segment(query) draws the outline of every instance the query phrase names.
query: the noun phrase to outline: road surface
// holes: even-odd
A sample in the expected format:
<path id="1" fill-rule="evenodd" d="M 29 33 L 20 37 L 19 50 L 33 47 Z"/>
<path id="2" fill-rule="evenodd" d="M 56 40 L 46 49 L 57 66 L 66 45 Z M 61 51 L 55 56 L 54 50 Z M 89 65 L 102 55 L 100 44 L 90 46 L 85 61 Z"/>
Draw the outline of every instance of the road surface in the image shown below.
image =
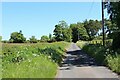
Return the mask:
<path id="1" fill-rule="evenodd" d="M 102 66 L 96 64 L 94 59 L 90 57 L 82 51 L 81 50 L 75 43 L 72 43 L 67 51 L 66 57 L 63 62 L 61 67 L 58 68 L 58 72 L 56 76 L 56 78 L 60 78 L 59 79 L 62 80 L 61 78 L 113 78 L 109 80 L 112 80 L 118 78 L 118 75 L 114 73 L 106 67 Z"/>

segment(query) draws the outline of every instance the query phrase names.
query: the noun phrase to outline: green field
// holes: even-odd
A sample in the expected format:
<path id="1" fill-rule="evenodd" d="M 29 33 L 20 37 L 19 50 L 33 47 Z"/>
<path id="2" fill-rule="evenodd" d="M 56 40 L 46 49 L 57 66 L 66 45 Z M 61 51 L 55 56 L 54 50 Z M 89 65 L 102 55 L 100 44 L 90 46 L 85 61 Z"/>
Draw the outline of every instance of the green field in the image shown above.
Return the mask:
<path id="1" fill-rule="evenodd" d="M 64 56 L 64 54 L 66 50 L 65 48 L 70 44 L 66 42 L 55 42 L 53 43 L 44 43 L 28 44 L 13 44 L 8 43 L 2 44 L 2 72 L 2 77 L 5 78 L 54 78 L 56 74 L 58 65 L 60 64 Z"/>

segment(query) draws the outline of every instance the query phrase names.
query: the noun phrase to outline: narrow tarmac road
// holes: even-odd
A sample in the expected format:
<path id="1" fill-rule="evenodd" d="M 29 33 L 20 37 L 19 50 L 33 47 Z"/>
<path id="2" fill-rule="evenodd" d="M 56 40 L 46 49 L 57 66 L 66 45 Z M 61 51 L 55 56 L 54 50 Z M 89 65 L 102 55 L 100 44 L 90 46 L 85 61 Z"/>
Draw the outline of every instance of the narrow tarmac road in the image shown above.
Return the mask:
<path id="1" fill-rule="evenodd" d="M 90 57 L 82 51 L 81 50 L 75 43 L 72 43 L 70 47 L 67 51 L 66 57 L 63 62 L 62 64 L 63 65 L 58 68 L 58 72 L 56 76 L 56 78 L 59 78 L 59 80 L 64 80 L 61 78 L 113 78 L 111 79 L 109 80 L 114 80 L 112 79 L 116 80 L 117 77 L 118 79 L 118 75 L 114 73 L 110 70 L 107 68 L 103 66 L 100 66 L 96 64 L 94 59 Z"/>

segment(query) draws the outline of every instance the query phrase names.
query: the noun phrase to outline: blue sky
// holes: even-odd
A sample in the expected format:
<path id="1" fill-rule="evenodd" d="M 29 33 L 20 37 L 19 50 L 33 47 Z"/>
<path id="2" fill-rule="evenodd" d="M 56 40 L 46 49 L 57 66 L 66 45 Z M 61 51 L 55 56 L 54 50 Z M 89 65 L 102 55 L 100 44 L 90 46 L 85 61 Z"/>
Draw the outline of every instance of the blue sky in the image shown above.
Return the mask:
<path id="1" fill-rule="evenodd" d="M 59 21 L 64 20 L 68 23 L 68 25 L 72 23 L 82 22 L 86 19 L 96 19 L 101 20 L 101 3 L 99 2 L 3 2 L 2 5 L 2 34 L 3 40 L 7 40 L 10 38 L 10 34 L 13 32 L 19 32 L 19 30 L 22 30 L 23 33 L 26 38 L 28 39 L 32 36 L 35 36 L 38 40 L 43 35 L 49 35 L 49 33 L 53 33 L 54 27 Z"/>

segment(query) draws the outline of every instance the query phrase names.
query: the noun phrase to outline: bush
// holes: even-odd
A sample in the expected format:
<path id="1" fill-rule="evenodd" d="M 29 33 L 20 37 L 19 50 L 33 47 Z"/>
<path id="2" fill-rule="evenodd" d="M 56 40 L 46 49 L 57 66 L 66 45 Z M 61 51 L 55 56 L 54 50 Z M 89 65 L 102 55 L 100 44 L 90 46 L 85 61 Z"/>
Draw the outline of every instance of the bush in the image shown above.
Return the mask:
<path id="1" fill-rule="evenodd" d="M 108 47 L 108 46 L 104 48 L 102 45 L 98 44 L 87 44 L 89 45 L 85 45 L 82 47 L 82 51 L 83 49 L 86 53 L 94 58 L 95 58 L 96 62 L 101 65 L 105 65 L 109 67 L 112 71 L 114 71 L 118 73 L 120 73 L 120 56 L 119 52 L 120 54 L 120 49 L 116 50 L 116 52 L 111 49 L 111 47 Z M 79 44 L 77 45 L 81 45 L 83 44 Z"/>
<path id="2" fill-rule="evenodd" d="M 101 45 L 97 44 L 98 45 L 90 44 L 89 45 L 85 45 L 82 49 L 91 56 L 95 58 L 97 63 L 103 65 L 104 63 L 105 57 L 105 53 L 104 55 L 105 51 Z"/>
<path id="3" fill-rule="evenodd" d="M 111 71 L 114 71 L 120 74 L 120 55 L 116 54 L 114 55 L 110 54 L 106 56 L 106 59 L 108 67 L 109 67 L 113 70 Z"/>

